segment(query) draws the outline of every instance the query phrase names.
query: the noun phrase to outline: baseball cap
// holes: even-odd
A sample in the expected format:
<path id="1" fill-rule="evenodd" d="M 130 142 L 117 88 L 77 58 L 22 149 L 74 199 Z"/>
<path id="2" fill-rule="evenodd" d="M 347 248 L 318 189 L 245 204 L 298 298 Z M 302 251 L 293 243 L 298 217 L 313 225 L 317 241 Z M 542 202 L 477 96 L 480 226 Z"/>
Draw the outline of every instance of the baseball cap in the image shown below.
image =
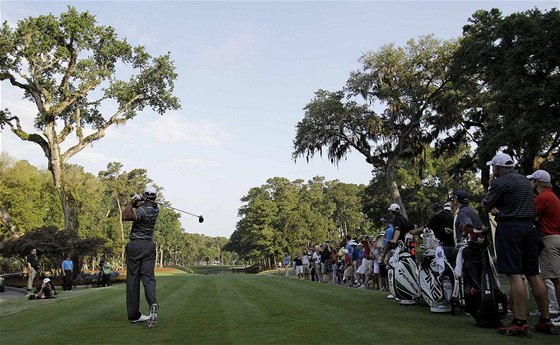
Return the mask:
<path id="1" fill-rule="evenodd" d="M 448 202 L 443 205 L 444 210 L 451 211 L 451 204 Z"/>
<path id="2" fill-rule="evenodd" d="M 400 206 L 398 204 L 394 203 L 390 205 L 388 209 L 390 211 L 400 211 Z"/>
<path id="3" fill-rule="evenodd" d="M 343 250 L 344 254 L 348 254 L 349 253 L 348 249 L 345 249 Z"/>
<path id="4" fill-rule="evenodd" d="M 492 159 L 492 160 L 487 162 L 487 165 L 494 165 L 498 166 L 511 168 L 514 165 L 512 157 L 510 155 L 503 153 L 497 153 Z"/>
<path id="5" fill-rule="evenodd" d="M 154 187 L 150 185 L 146 186 L 146 187 L 143 195 L 150 199 L 155 199 L 157 194 L 155 187 Z"/>
<path id="6" fill-rule="evenodd" d="M 468 202 L 469 200 L 469 193 L 463 190 L 458 190 L 454 192 L 453 195 L 457 200 L 465 202 Z"/>
<path id="7" fill-rule="evenodd" d="M 43 283 L 45 284 L 50 282 L 50 279 L 48 278 L 44 278 Z"/>
<path id="8" fill-rule="evenodd" d="M 353 240 L 351 240 L 347 243 L 352 246 L 354 246 L 358 244 Z"/>
<path id="9" fill-rule="evenodd" d="M 527 175 L 527 178 L 531 180 L 535 180 L 546 183 L 550 183 L 551 181 L 551 177 L 549 173 L 547 171 L 543 170 L 537 170 L 531 175 Z"/>

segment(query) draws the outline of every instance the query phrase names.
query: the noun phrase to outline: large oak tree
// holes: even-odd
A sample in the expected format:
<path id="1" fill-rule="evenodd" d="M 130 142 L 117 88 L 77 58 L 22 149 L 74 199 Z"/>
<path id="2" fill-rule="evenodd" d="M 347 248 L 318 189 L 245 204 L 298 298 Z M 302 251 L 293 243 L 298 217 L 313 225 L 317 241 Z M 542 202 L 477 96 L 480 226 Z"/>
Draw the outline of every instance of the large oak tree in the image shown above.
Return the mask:
<path id="1" fill-rule="evenodd" d="M 66 230 L 77 231 L 76 199 L 67 186 L 66 180 L 65 165 L 68 160 L 87 146 L 102 138 L 109 127 L 124 124 L 147 107 L 160 114 L 179 107 L 179 100 L 173 95 L 174 83 L 177 75 L 169 54 L 152 57 L 143 46 L 132 47 L 125 39 L 119 39 L 113 27 L 98 25 L 94 16 L 87 12 L 80 13 L 70 6 L 68 11 L 57 17 L 51 14 L 20 20 L 14 30 L 4 21 L 0 34 L 0 80 L 5 81 L 23 93 L 24 98 L 33 103 L 36 109 L 35 114 L 25 113 L 11 113 L 9 107 L 0 112 L 0 127 L 7 127 L 22 140 L 32 142 L 40 146 L 48 162 L 48 168 L 52 174 L 54 185 L 63 208 Z M 34 116 L 34 128 L 25 128 L 22 119 Z M 129 80 L 118 79 L 129 72 Z M 68 147 L 64 152 L 61 145 L 66 141 Z M 72 133 L 75 140 L 67 140 Z"/>

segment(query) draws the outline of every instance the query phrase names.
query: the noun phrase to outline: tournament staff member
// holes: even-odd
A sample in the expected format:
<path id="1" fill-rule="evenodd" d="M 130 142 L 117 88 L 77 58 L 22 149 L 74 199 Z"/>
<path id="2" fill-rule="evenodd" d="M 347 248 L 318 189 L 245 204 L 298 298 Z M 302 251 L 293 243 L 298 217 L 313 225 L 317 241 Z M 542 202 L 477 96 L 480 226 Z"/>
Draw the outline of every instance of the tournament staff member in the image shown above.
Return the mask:
<path id="1" fill-rule="evenodd" d="M 148 322 L 150 328 L 155 326 L 157 322 L 158 308 L 156 297 L 156 281 L 154 272 L 156 253 L 156 246 L 153 240 L 154 231 L 159 213 L 158 205 L 155 202 L 157 192 L 153 186 L 147 186 L 143 196 L 136 194 L 133 196 L 123 212 L 122 219 L 126 221 L 133 221 L 131 232 L 129 237 L 130 241 L 127 246 L 126 251 L 127 276 L 126 289 L 126 301 L 128 318 L 132 323 L 143 322 Z M 150 309 L 150 316 L 142 315 L 139 310 L 140 288 L 140 279 L 142 279 L 146 298 Z"/>
<path id="2" fill-rule="evenodd" d="M 497 272 L 507 275 L 512 289 L 514 318 L 511 325 L 499 328 L 497 332 L 504 335 L 523 336 L 528 335 L 528 329 L 526 313 L 526 290 L 521 275 L 525 275 L 532 288 L 535 299 L 541 313 L 541 318 L 535 329 L 542 332 L 552 334 L 554 333 L 554 327 L 550 321 L 548 296 L 546 286 L 540 275 L 538 257 L 540 241 L 539 234 L 532 222 L 535 216 L 533 189 L 527 178 L 513 170 L 513 159 L 508 154 L 499 153 L 487 164 L 492 166 L 493 178 L 491 178 L 487 194 L 482 201 L 482 205 L 485 212 L 492 212 L 496 217 L 497 223 L 496 236 Z"/>

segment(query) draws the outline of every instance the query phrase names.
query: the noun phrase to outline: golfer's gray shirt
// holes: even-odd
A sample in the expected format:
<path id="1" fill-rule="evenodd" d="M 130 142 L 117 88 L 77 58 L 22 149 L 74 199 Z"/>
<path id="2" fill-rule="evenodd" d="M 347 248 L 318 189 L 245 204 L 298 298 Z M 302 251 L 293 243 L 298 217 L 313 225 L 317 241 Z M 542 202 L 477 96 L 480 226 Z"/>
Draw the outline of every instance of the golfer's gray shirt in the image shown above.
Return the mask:
<path id="1" fill-rule="evenodd" d="M 143 205 L 133 210 L 135 217 L 129 238 L 131 240 L 147 240 L 152 241 L 156 223 L 159 213 L 159 209 L 157 204 L 151 204 L 147 205 Z"/>

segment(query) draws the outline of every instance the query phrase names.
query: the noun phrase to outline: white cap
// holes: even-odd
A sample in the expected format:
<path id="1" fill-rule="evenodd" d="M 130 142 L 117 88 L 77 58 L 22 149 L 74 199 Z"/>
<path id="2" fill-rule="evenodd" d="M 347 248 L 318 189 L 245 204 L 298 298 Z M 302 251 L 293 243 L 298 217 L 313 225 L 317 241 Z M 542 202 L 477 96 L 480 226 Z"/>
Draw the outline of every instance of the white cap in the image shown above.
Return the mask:
<path id="1" fill-rule="evenodd" d="M 393 204 L 392 203 L 388 209 L 390 211 L 400 211 L 400 206 L 398 204 L 394 203 Z"/>
<path id="2" fill-rule="evenodd" d="M 143 195 L 150 199 L 155 199 L 157 194 L 155 187 L 154 187 L 150 185 L 146 186 L 146 187 Z"/>
<path id="3" fill-rule="evenodd" d="M 510 168 L 514 165 L 512 157 L 510 155 L 503 153 L 497 153 L 492 159 L 492 160 L 487 162 L 487 165 L 493 165 Z"/>
<path id="4" fill-rule="evenodd" d="M 445 203 L 443 207 L 445 209 L 443 210 L 451 211 L 451 205 L 448 201 L 447 203 Z"/>
<path id="5" fill-rule="evenodd" d="M 348 249 L 345 249 L 343 250 L 344 254 L 348 254 L 349 253 Z"/>
<path id="6" fill-rule="evenodd" d="M 44 278 L 43 283 L 45 284 L 50 282 L 50 279 L 48 278 Z"/>
<path id="7" fill-rule="evenodd" d="M 537 170 L 531 175 L 527 175 L 527 178 L 531 180 L 535 180 L 546 183 L 550 183 L 551 181 L 551 177 L 549 173 L 547 171 L 543 170 Z"/>

